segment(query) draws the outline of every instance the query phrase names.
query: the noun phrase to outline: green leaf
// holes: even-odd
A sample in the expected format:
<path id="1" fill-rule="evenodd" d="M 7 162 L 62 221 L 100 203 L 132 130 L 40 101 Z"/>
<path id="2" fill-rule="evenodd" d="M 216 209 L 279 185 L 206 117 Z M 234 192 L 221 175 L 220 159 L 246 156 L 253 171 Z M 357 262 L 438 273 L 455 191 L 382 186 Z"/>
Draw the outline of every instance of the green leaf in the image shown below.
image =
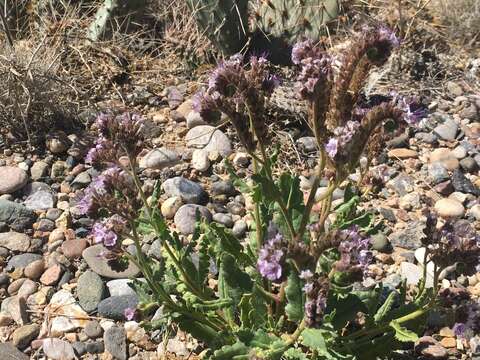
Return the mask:
<path id="1" fill-rule="evenodd" d="M 290 272 L 287 279 L 287 285 L 285 289 L 285 293 L 287 301 L 287 304 L 285 308 L 285 312 L 289 320 L 293 322 L 299 322 L 303 319 L 304 315 L 304 311 L 305 297 L 303 291 L 303 285 L 298 273 L 295 269 L 293 265 L 290 265 Z"/>
<path id="2" fill-rule="evenodd" d="M 388 313 L 390 312 L 395 302 L 395 297 L 396 299 L 397 294 L 395 291 L 391 291 L 384 303 L 383 304 L 378 310 L 375 315 L 374 318 L 375 323 L 377 324 L 381 322 L 386 318 Z"/>
<path id="3" fill-rule="evenodd" d="M 327 302 L 327 313 L 331 311 L 336 310 L 331 322 L 335 329 L 338 330 L 344 327 L 349 321 L 353 320 L 358 312 L 367 313 L 368 310 L 365 305 L 358 296 L 356 296 L 353 294 L 337 296 L 331 293 Z"/>
<path id="4" fill-rule="evenodd" d="M 307 328 L 302 332 L 301 336 L 302 338 L 301 343 L 306 346 L 313 350 L 317 350 L 319 353 L 323 353 L 327 352 L 326 344 L 325 340 L 323 336 L 323 331 L 319 329 Z"/>
<path id="5" fill-rule="evenodd" d="M 256 329 L 264 326 L 267 320 L 267 308 L 266 303 L 255 286 L 252 293 L 245 294 L 243 295 L 239 304 L 241 324 L 242 329 Z"/>
<path id="6" fill-rule="evenodd" d="M 283 354 L 283 358 L 286 360 L 308 360 L 307 356 L 299 349 L 294 348 L 290 348 Z"/>
<path id="7" fill-rule="evenodd" d="M 210 347 L 215 349 L 219 347 L 220 341 L 225 340 L 220 337 L 218 332 L 214 329 L 191 318 L 184 315 L 180 315 L 174 319 L 175 321 L 182 330 L 190 334 L 195 338 L 204 342 Z"/>
<path id="8" fill-rule="evenodd" d="M 243 343 L 239 341 L 238 341 L 232 345 L 226 345 L 224 346 L 220 349 L 215 351 L 211 359 L 214 360 L 231 360 L 236 356 L 243 355 L 247 355 L 251 349 L 248 347 Z"/>
<path id="9" fill-rule="evenodd" d="M 403 342 L 416 342 L 418 339 L 418 335 L 414 332 L 403 327 L 396 321 L 391 321 L 389 325 L 395 332 L 395 337 L 398 341 Z"/>

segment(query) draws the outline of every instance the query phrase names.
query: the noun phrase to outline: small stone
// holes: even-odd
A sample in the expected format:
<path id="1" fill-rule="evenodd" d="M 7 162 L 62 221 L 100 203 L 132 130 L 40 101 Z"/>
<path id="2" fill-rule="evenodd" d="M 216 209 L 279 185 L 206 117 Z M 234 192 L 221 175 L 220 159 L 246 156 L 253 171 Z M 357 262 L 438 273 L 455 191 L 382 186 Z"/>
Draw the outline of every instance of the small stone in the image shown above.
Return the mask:
<path id="1" fill-rule="evenodd" d="M 403 173 L 402 173 L 387 183 L 387 187 L 391 188 L 397 192 L 400 196 L 403 196 L 410 192 L 412 192 L 415 188 L 415 183 L 413 179 L 409 176 Z"/>
<path id="2" fill-rule="evenodd" d="M 5 166 L 0 166 L 0 194 L 10 194 L 22 188 L 27 184 L 28 180 L 28 176 L 26 172 L 22 169 L 17 167 Z"/>
<path id="3" fill-rule="evenodd" d="M 48 286 L 55 285 L 60 279 L 64 271 L 62 267 L 61 266 L 57 264 L 52 266 L 45 271 L 40 278 L 40 282 L 44 285 Z"/>
<path id="4" fill-rule="evenodd" d="M 212 126 L 208 125 L 201 125 L 190 129 L 186 136 L 187 146 L 193 148 L 198 148 L 203 149 L 207 151 L 218 151 L 222 156 L 226 157 L 232 153 L 232 146 L 230 141 L 226 135 L 221 131 Z"/>
<path id="5" fill-rule="evenodd" d="M 459 192 L 471 194 L 476 196 L 480 195 L 480 191 L 477 187 L 476 189 L 475 185 L 458 169 L 453 172 L 452 177 L 452 183 L 455 190 Z"/>
<path id="6" fill-rule="evenodd" d="M 455 337 L 455 333 L 454 332 L 451 328 L 447 327 L 442 327 L 444 328 L 440 329 L 439 335 L 442 337 Z"/>
<path id="7" fill-rule="evenodd" d="M 460 160 L 466 157 L 467 153 L 466 149 L 462 146 L 458 146 L 453 150 L 452 149 L 451 154 L 456 158 Z"/>
<path id="8" fill-rule="evenodd" d="M 41 276 L 43 273 L 45 269 L 44 260 L 42 259 L 37 259 L 28 264 L 24 269 L 24 275 L 28 278 L 34 280 L 38 280 Z"/>
<path id="9" fill-rule="evenodd" d="M 168 179 L 162 184 L 162 188 L 168 196 L 180 196 L 185 203 L 199 204 L 204 203 L 208 199 L 208 195 L 205 191 L 200 184 L 194 182 L 182 177 L 176 177 L 174 178 Z"/>
<path id="10" fill-rule="evenodd" d="M 422 142 L 429 144 L 435 144 L 437 141 L 437 137 L 435 134 L 431 133 L 420 132 L 415 134 L 415 138 Z"/>
<path id="11" fill-rule="evenodd" d="M 47 149 L 54 154 L 60 154 L 65 152 L 71 144 L 71 142 L 67 136 L 63 131 L 56 131 L 47 135 L 46 146 L 47 144 Z"/>
<path id="12" fill-rule="evenodd" d="M 431 178 L 434 185 L 451 179 L 446 168 L 439 162 L 435 162 L 428 165 L 428 169 L 429 177 Z"/>
<path id="13" fill-rule="evenodd" d="M 96 310 L 98 305 L 103 298 L 105 291 L 105 287 L 103 282 L 99 275 L 98 275 L 92 271 L 87 271 L 78 278 L 77 287 L 77 292 L 80 306 L 88 313 L 90 313 Z"/>
<path id="14" fill-rule="evenodd" d="M 242 220 L 239 220 L 235 222 L 235 223 L 232 230 L 232 234 L 239 239 L 243 238 L 246 233 L 248 229 L 248 226 L 246 222 Z"/>
<path id="15" fill-rule="evenodd" d="M 455 200 L 447 198 L 446 200 L 445 198 L 437 201 L 434 206 L 435 210 L 439 216 L 446 218 L 457 217 L 462 217 L 465 213 L 465 209 L 462 204 Z"/>
<path id="16" fill-rule="evenodd" d="M 163 216 L 167 219 L 172 219 L 175 215 L 175 214 L 178 210 L 183 204 L 183 202 L 180 196 L 174 196 L 167 199 L 162 203 L 161 208 L 161 212 Z"/>
<path id="17" fill-rule="evenodd" d="M 26 302 L 24 298 L 17 296 L 13 296 L 5 299 L 1 304 L 1 311 L 6 313 L 11 316 L 12 319 L 19 325 L 24 325 L 28 323 L 29 318 L 28 316 Z"/>
<path id="18" fill-rule="evenodd" d="M 72 182 L 71 185 L 72 189 L 77 190 L 82 189 L 88 186 L 91 182 L 92 178 L 90 174 L 86 171 L 84 171 L 76 176 Z"/>
<path id="19" fill-rule="evenodd" d="M 232 162 L 234 166 L 239 167 L 244 167 L 244 168 L 248 166 L 250 162 L 250 158 L 248 154 L 248 153 L 241 152 L 237 152 L 234 156 Z"/>
<path id="20" fill-rule="evenodd" d="M 172 150 L 164 148 L 157 148 L 159 149 L 154 149 L 147 153 L 140 161 L 139 166 L 145 169 L 158 169 L 158 170 L 174 166 L 180 162 L 180 157 L 178 153 Z"/>
<path id="21" fill-rule="evenodd" d="M 211 189 L 211 193 L 214 195 L 224 195 L 231 196 L 235 194 L 236 190 L 231 181 L 217 181 L 212 184 Z"/>
<path id="22" fill-rule="evenodd" d="M 191 234 L 195 231 L 196 218 L 196 214 L 198 210 L 200 217 L 208 222 L 212 221 L 212 215 L 209 210 L 205 207 L 200 205 L 186 204 L 181 207 L 177 212 L 174 217 L 174 222 L 177 228 L 182 234 L 187 235 Z"/>
<path id="23" fill-rule="evenodd" d="M 202 149 L 195 149 L 192 154 L 192 167 L 197 170 L 201 172 L 207 171 L 209 169 L 210 165 L 210 161 L 208 158 L 208 152 Z"/>
<path id="24" fill-rule="evenodd" d="M 128 285 L 132 283 L 132 280 L 128 279 L 115 279 L 107 282 L 106 285 L 108 289 L 111 296 L 135 296 L 136 294 L 132 287 Z"/>
<path id="25" fill-rule="evenodd" d="M 390 252 L 392 248 L 392 247 L 388 238 L 385 234 L 381 233 L 377 233 L 371 237 L 371 241 L 372 249 L 381 252 Z"/>
<path id="26" fill-rule="evenodd" d="M 55 207 L 56 201 L 56 197 L 52 192 L 48 191 L 41 190 L 32 194 L 26 199 L 24 203 L 27 209 L 34 210 L 34 211 L 39 210 L 47 210 Z"/>
<path id="27" fill-rule="evenodd" d="M 401 209 L 408 210 L 415 209 L 419 207 L 420 205 L 420 197 L 417 193 L 413 192 L 415 193 L 410 193 L 403 196 L 399 199 L 399 206 Z"/>
<path id="28" fill-rule="evenodd" d="M 452 120 L 449 119 L 442 124 L 441 124 L 436 127 L 435 126 L 434 133 L 440 138 L 444 140 L 450 141 L 455 139 L 458 131 L 458 125 Z"/>
<path id="29" fill-rule="evenodd" d="M 186 124 L 188 129 L 191 129 L 197 126 L 203 125 L 207 125 L 207 124 L 200 114 L 201 113 L 199 113 L 195 111 L 190 111 L 186 117 Z"/>
<path id="30" fill-rule="evenodd" d="M 219 213 L 217 213 L 213 215 L 213 221 L 214 221 L 223 225 L 226 227 L 230 228 L 233 227 L 234 223 L 234 222 L 231 215 L 229 214 Z"/>
<path id="31" fill-rule="evenodd" d="M 47 313 L 56 314 L 59 316 L 51 316 L 45 319 L 42 327 L 48 327 L 50 330 L 50 336 L 57 337 L 63 336 L 67 332 L 73 331 L 80 327 L 85 327 L 88 315 L 78 304 L 72 294 L 68 291 L 62 289 L 51 296 L 50 302 L 44 309 Z"/>
<path id="32" fill-rule="evenodd" d="M 318 151 L 318 145 L 315 137 L 302 137 L 297 140 L 297 143 L 301 149 L 307 153 L 315 152 Z"/>
<path id="33" fill-rule="evenodd" d="M 437 184 L 434 188 L 434 190 L 438 193 L 444 196 L 447 196 L 451 194 L 454 190 L 452 183 L 450 180 Z"/>
<path id="34" fill-rule="evenodd" d="M 98 314 L 109 319 L 116 320 L 125 320 L 124 314 L 124 310 L 128 308 L 136 308 L 138 301 L 138 297 L 135 295 L 125 295 L 123 296 L 112 296 L 102 300 L 98 305 Z"/>
<path id="35" fill-rule="evenodd" d="M 1 341 L 3 342 L 0 342 L 0 359 L 5 360 L 28 360 L 31 358 L 30 357 L 18 350 L 15 346 L 10 343 L 5 342 Z"/>
<path id="36" fill-rule="evenodd" d="M 86 353 L 87 353 L 87 346 L 84 342 L 76 341 L 71 344 L 73 349 L 74 349 L 75 354 L 80 357 Z"/>
<path id="37" fill-rule="evenodd" d="M 461 86 L 456 83 L 452 81 L 449 81 L 447 84 L 447 89 L 450 95 L 455 98 L 464 94 L 464 92 Z"/>
<path id="38" fill-rule="evenodd" d="M 127 351 L 126 334 L 125 330 L 121 327 L 113 326 L 106 330 L 103 338 L 105 346 L 105 351 L 111 354 L 114 359 L 123 360 L 127 360 L 128 358 Z"/>
<path id="39" fill-rule="evenodd" d="M 18 291 L 18 296 L 23 298 L 27 300 L 29 296 L 33 294 L 38 290 L 38 286 L 37 283 L 29 279 L 26 279 Z"/>
<path id="40" fill-rule="evenodd" d="M 76 239 L 72 240 L 68 240 L 62 243 L 62 246 L 61 246 L 63 254 L 69 259 L 74 259 L 79 258 L 82 256 L 82 252 L 87 248 L 88 244 L 86 239 Z"/>
<path id="41" fill-rule="evenodd" d="M 411 250 L 417 249 L 418 247 L 422 246 L 422 240 L 425 236 L 423 231 L 425 227 L 424 223 L 420 221 L 414 221 L 409 223 L 408 223 L 406 227 L 395 232 L 390 235 L 390 241 L 393 246 Z"/>
<path id="42" fill-rule="evenodd" d="M 169 106 L 171 109 L 175 109 L 179 107 L 183 102 L 184 101 L 184 97 L 182 93 L 178 88 L 174 86 L 171 86 L 167 88 L 166 87 L 165 91 L 167 95 L 167 99 Z"/>
<path id="43" fill-rule="evenodd" d="M 443 347 L 440 345 L 430 345 L 426 347 L 421 351 L 421 354 L 430 359 L 446 359 L 448 355 L 447 350 Z"/>
<path id="44" fill-rule="evenodd" d="M 25 252 L 29 249 L 31 241 L 29 236 L 25 234 L 11 231 L 6 233 L 0 233 L 0 246 L 16 252 Z"/>
<path id="45" fill-rule="evenodd" d="M 48 175 L 49 166 L 46 162 L 42 161 L 38 161 L 34 163 L 30 169 L 31 177 L 33 181 L 39 180 L 43 178 Z"/>
<path id="46" fill-rule="evenodd" d="M 65 238 L 64 229 L 62 228 L 59 228 L 55 229 L 50 233 L 48 241 L 50 243 L 52 243 L 66 239 Z"/>
<path id="47" fill-rule="evenodd" d="M 470 157 L 466 157 L 460 161 L 460 166 L 465 172 L 469 173 L 473 173 L 479 170 L 479 166 L 475 160 L 476 159 L 474 159 Z"/>
<path id="48" fill-rule="evenodd" d="M 72 360 L 76 358 L 73 348 L 69 342 L 55 338 L 48 338 L 43 340 L 43 350 L 46 356 L 54 360 Z"/>
<path id="49" fill-rule="evenodd" d="M 93 321 L 88 321 L 84 329 L 85 334 L 90 338 L 93 339 L 100 337 L 103 333 L 103 330 L 98 321 L 92 320 Z"/>
<path id="50" fill-rule="evenodd" d="M 140 271 L 134 263 L 130 262 L 125 270 L 120 271 L 116 271 L 112 269 L 108 263 L 108 260 L 105 259 L 100 255 L 108 250 L 102 245 L 98 244 L 87 248 L 83 251 L 82 256 L 87 263 L 91 270 L 103 277 L 110 278 L 125 278 L 136 277 Z"/>
<path id="51" fill-rule="evenodd" d="M 450 149 L 446 148 L 439 148 L 434 150 L 430 153 L 430 158 L 429 156 L 430 163 L 439 162 L 448 170 L 452 171 L 459 167 L 459 161 L 453 155 Z"/>
<path id="52" fill-rule="evenodd" d="M 477 205 L 472 206 L 469 211 L 469 214 L 473 216 L 476 220 L 480 221 L 480 204 L 475 204 Z"/>
<path id="53" fill-rule="evenodd" d="M 418 153 L 416 151 L 404 148 L 396 148 L 398 149 L 393 149 L 388 152 L 388 156 L 391 158 L 396 158 L 403 159 L 414 158 L 418 157 Z"/>
<path id="54" fill-rule="evenodd" d="M 15 346 L 20 349 L 24 349 L 24 348 L 28 347 L 32 340 L 38 336 L 40 329 L 39 325 L 35 324 L 26 325 L 19 328 L 14 331 L 12 335 L 12 341 Z"/>
<path id="55" fill-rule="evenodd" d="M 15 255 L 8 261 L 6 269 L 8 271 L 12 271 L 16 269 L 20 269 L 23 271 L 27 266 L 28 265 L 36 260 L 43 259 L 42 255 L 30 253 L 25 253 L 23 254 Z"/>

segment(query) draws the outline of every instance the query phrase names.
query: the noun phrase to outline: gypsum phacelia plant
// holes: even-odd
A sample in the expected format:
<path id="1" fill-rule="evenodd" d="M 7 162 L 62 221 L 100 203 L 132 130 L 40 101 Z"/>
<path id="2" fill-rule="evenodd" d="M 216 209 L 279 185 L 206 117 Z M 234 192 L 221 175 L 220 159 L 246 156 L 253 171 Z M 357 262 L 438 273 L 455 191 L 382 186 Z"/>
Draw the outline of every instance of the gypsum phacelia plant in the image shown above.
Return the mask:
<path id="1" fill-rule="evenodd" d="M 338 188 L 358 161 L 359 154 L 353 153 L 353 159 L 335 156 L 354 142 L 362 152 L 367 140 L 388 116 L 400 122 L 416 116 L 402 99 L 397 98 L 354 113 L 348 118 L 331 120 L 335 126 L 327 124 L 331 90 L 343 75 L 334 71 L 324 50 L 319 51 L 312 45 L 303 44 L 293 54 L 301 68 L 298 91 L 314 109 L 310 121 L 321 147 L 317 176 L 330 178 L 330 185 L 319 201 L 321 210 L 318 217 L 313 215 L 311 204 L 304 204 L 298 177 L 285 172 L 277 176 L 273 171 L 276 155 L 267 155 L 268 129 L 265 125 L 264 100 L 279 81 L 269 73 L 266 59 L 253 56 L 248 64 L 240 55 L 222 62 L 212 75 L 207 88 L 196 97 L 196 109 L 207 118 L 219 109 L 227 114 L 243 145 L 254 160 L 252 183 L 246 183 L 232 172 L 235 182 L 246 195 L 250 194 L 255 205 L 249 240 L 244 243 L 223 226 L 199 221 L 195 233 L 188 240 L 169 230 L 157 206 L 160 188 L 159 183 L 149 199 L 143 191 L 138 172 L 137 157 L 143 144 L 141 118 L 127 114 L 100 116 L 96 123 L 100 135 L 87 160 L 103 171 L 85 191 L 77 206 L 81 212 L 97 217 L 97 222 L 92 231 L 92 238 L 106 247 L 105 256 L 112 266 L 121 268 L 133 260 L 141 269 L 145 282 L 133 281 L 140 300 L 138 309 L 126 309 L 125 318 L 139 320 L 149 329 L 163 329 L 172 323 L 202 342 L 204 358 L 216 360 L 243 359 L 357 359 L 391 358 L 392 352 L 416 340 L 428 313 L 440 306 L 439 273 L 453 262 L 465 261 L 465 271 L 478 264 L 479 239 L 465 224 L 447 224 L 442 228 L 431 216 L 427 216 L 424 264 L 434 262 L 433 285 L 428 287 L 427 272 L 418 287 L 408 293 L 404 283 L 397 290 L 379 284 L 362 288 L 362 280 L 372 276 L 373 253 L 370 247 L 370 236 L 379 230 L 370 214 L 359 210 L 360 197 L 351 185 L 345 187 L 344 202 L 332 212 L 332 192 Z M 145 256 L 142 251 L 143 236 L 149 234 L 159 240 L 162 249 L 159 260 Z M 475 328 L 470 316 L 458 316 L 456 331 L 466 337 Z M 387 57 L 392 49 L 384 46 L 390 43 L 372 41 L 363 55 L 379 52 L 377 56 Z M 136 253 L 125 252 L 122 245 L 129 238 L 135 245 Z M 365 34 L 385 39 L 385 29 L 374 29 Z M 338 139 L 336 151 L 331 148 L 331 138 Z M 161 308 L 161 316 L 151 317 L 156 308 Z M 395 46 L 394 36 L 388 33 L 388 40 Z M 336 216 L 325 226 L 328 214 Z M 349 63 L 360 63 L 346 58 Z"/>

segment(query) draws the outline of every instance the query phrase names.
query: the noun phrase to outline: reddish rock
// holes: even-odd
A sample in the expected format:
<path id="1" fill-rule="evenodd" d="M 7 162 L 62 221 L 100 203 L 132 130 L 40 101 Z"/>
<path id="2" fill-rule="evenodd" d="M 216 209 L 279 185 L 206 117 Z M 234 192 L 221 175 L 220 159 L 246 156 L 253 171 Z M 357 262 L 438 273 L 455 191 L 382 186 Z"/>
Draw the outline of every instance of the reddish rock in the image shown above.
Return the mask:
<path id="1" fill-rule="evenodd" d="M 40 278 L 40 282 L 46 286 L 50 286 L 56 284 L 59 280 L 62 274 L 63 274 L 63 270 L 61 266 L 57 264 L 49 268 L 44 272 Z"/>
<path id="2" fill-rule="evenodd" d="M 28 278 L 34 280 L 35 280 L 39 279 L 42 274 L 43 273 L 45 268 L 44 261 L 43 259 L 39 259 L 32 262 L 25 267 L 24 271 L 24 275 Z"/>
<path id="3" fill-rule="evenodd" d="M 87 241 L 84 239 L 76 239 L 74 240 L 69 240 L 65 241 L 62 245 L 62 250 L 64 255 L 69 259 L 73 259 L 81 257 L 83 251 L 88 245 Z"/>

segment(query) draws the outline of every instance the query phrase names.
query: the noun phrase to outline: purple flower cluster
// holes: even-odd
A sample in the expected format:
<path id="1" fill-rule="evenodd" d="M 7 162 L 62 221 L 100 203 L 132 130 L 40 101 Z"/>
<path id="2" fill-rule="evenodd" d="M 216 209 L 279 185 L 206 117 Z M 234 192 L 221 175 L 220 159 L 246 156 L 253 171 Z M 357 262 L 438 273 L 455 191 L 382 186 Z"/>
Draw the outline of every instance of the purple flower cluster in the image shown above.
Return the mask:
<path id="1" fill-rule="evenodd" d="M 355 225 L 348 229 L 342 231 L 340 235 L 344 239 L 338 247 L 341 256 L 340 260 L 336 262 L 336 269 L 343 272 L 360 273 L 364 279 L 368 274 L 368 266 L 373 262 L 373 255 L 370 249 L 370 238 L 363 237 L 359 232 L 359 227 Z"/>
<path id="2" fill-rule="evenodd" d="M 325 146 L 325 149 L 328 155 L 332 159 L 334 159 L 338 153 L 339 153 L 343 150 L 345 150 L 351 140 L 360 127 L 360 123 L 351 120 L 346 122 L 345 126 L 337 127 L 333 132 L 335 137 L 330 138 Z"/>
<path id="3" fill-rule="evenodd" d="M 367 56 L 371 62 L 377 65 L 382 65 L 390 56 L 392 51 L 400 45 L 400 41 L 393 31 L 386 27 L 382 26 L 371 29 L 372 28 L 365 28 L 362 35 L 371 46 L 371 51 L 367 52 Z"/>
<path id="4" fill-rule="evenodd" d="M 460 309 L 459 312 L 464 312 L 462 322 L 458 322 L 453 326 L 453 330 L 456 336 L 460 338 L 464 338 L 469 339 L 480 331 L 480 303 L 470 303 L 465 307 Z"/>
<path id="5" fill-rule="evenodd" d="M 123 232 L 126 226 L 126 221 L 120 216 L 115 214 L 109 218 L 104 220 L 100 222 L 95 223 L 92 229 L 91 233 L 95 243 L 103 243 L 104 246 L 108 248 L 112 248 L 116 246 L 119 238 L 118 234 Z"/>
<path id="6" fill-rule="evenodd" d="M 281 279 L 283 274 L 282 266 L 285 258 L 285 252 L 283 248 L 283 235 L 271 225 L 267 242 L 262 247 L 259 252 L 259 257 L 257 263 L 257 269 L 263 277 L 271 281 L 277 281 Z"/>
<path id="7" fill-rule="evenodd" d="M 298 43 L 292 48 L 292 62 L 296 65 L 300 66 L 300 72 L 297 78 L 296 87 L 302 99 L 313 100 L 315 96 L 318 87 L 325 84 L 322 83 L 327 80 L 332 71 L 331 58 L 321 47 L 315 44 L 310 40 L 306 40 Z"/>
<path id="8" fill-rule="evenodd" d="M 134 320 L 134 319 L 136 315 L 136 309 L 134 308 L 126 308 L 124 311 L 124 316 L 126 320 L 130 321 Z"/>
<path id="9" fill-rule="evenodd" d="M 412 126 L 418 124 L 420 120 L 426 117 L 428 113 L 426 109 L 417 101 L 414 99 L 407 99 L 402 97 L 397 100 L 397 105 L 400 110 L 402 110 L 404 114 L 403 119 L 408 125 Z"/>
<path id="10" fill-rule="evenodd" d="M 320 278 L 309 270 L 305 270 L 300 273 L 299 277 L 306 282 L 303 288 L 306 296 L 306 301 L 304 306 L 305 314 L 305 318 L 309 327 L 313 327 L 322 323 L 327 305 L 327 298 L 329 286 L 328 278 Z"/>

